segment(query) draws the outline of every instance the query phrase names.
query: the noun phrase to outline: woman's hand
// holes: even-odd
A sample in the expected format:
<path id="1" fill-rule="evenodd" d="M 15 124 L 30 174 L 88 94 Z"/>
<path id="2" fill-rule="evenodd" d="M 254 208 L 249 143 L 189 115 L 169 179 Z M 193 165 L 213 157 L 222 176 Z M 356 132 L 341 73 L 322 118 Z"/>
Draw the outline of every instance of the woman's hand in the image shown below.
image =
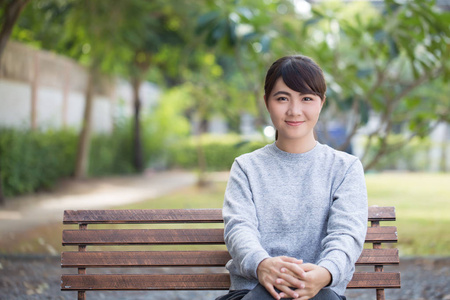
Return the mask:
<path id="1" fill-rule="evenodd" d="M 293 292 L 298 295 L 293 300 L 306 300 L 311 298 L 315 296 L 321 289 L 330 284 L 332 277 L 328 270 L 322 267 L 312 264 L 303 264 L 300 266 L 304 271 L 302 276 L 296 277 L 302 282 L 302 287 L 297 289 Z M 282 269 L 282 276 L 276 281 L 283 285 L 289 286 L 291 278 L 293 274 L 293 270 L 288 268 L 289 269 Z M 293 293 L 285 293 L 285 289 L 278 295 L 283 298 L 288 297 L 292 297 Z"/>
<path id="2" fill-rule="evenodd" d="M 258 280 L 275 299 L 281 299 L 281 294 L 285 295 L 284 297 L 298 298 L 300 296 L 296 290 L 290 288 L 299 289 L 304 288 L 304 284 L 297 278 L 301 278 L 305 274 L 304 270 L 300 267 L 303 261 L 290 257 L 283 256 L 281 257 L 276 257 L 264 259 L 259 265 L 257 271 Z M 275 290 L 275 288 L 279 289 L 282 293 L 278 294 Z M 283 269 L 286 273 L 281 273 Z M 289 269 L 289 274 L 285 271 Z"/>

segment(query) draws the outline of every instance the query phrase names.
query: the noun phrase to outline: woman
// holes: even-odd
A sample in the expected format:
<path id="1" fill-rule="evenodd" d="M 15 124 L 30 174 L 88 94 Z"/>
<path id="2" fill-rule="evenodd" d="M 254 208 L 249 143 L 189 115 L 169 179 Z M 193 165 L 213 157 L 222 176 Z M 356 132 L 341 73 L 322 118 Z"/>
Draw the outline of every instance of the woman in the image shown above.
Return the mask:
<path id="1" fill-rule="evenodd" d="M 354 265 L 362 250 L 367 226 L 367 196 L 362 165 L 357 158 L 319 143 L 315 140 L 314 129 L 325 101 L 326 84 L 321 68 L 307 56 L 285 56 L 273 63 L 266 75 L 264 101 L 277 132 L 275 142 L 251 153 L 238 157 L 233 164 L 225 195 L 223 214 L 225 225 L 225 241 L 232 258 L 227 264 L 231 279 L 230 293 L 216 299 L 279 299 L 284 298 L 303 299 L 345 299 L 343 295 L 354 271 Z"/>

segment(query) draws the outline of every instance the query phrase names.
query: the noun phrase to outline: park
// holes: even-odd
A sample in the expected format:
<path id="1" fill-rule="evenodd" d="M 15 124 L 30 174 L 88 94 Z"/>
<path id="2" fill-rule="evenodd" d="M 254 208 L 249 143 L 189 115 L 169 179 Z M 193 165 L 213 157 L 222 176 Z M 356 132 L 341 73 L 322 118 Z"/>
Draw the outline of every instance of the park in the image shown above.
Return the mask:
<path id="1" fill-rule="evenodd" d="M 101 244 L 70 246 L 64 232 L 80 228 L 63 221 L 64 211 L 91 210 L 162 210 L 221 209 L 234 158 L 274 143 L 276 130 L 265 104 L 264 77 L 270 64 L 279 57 L 297 54 L 309 56 L 321 66 L 327 86 L 326 98 L 313 135 L 318 142 L 357 157 L 363 165 L 369 206 L 388 207 L 396 213 L 391 222 L 381 219 L 381 226 L 396 226 L 395 239 L 380 243 L 371 240 L 364 248 L 398 250 L 399 263 L 374 263 L 376 272 L 399 272 L 398 285 L 346 290 L 347 299 L 393 299 L 450 299 L 450 213 L 450 100 L 449 96 L 450 54 L 449 2 L 445 1 L 394 0 L 348 1 L 265 0 L 217 1 L 120 1 L 46 0 L 0 0 L 0 299 L 116 299 L 214 299 L 225 292 L 212 289 L 199 291 L 62 291 L 61 274 L 76 274 L 61 265 L 61 257 L 68 251 L 103 251 Z M 197 250 L 196 246 L 129 246 L 124 247 L 131 251 Z M 113 225 L 112 230 L 128 230 L 130 225 Z M 139 274 L 152 273 L 154 268 L 139 268 Z M 210 250 L 227 250 L 223 245 L 212 245 Z M 88 228 L 105 229 L 102 225 L 90 224 Z M 88 268 L 88 275 L 102 268 Z M 156 231 L 167 225 L 151 225 Z M 78 274 L 84 274 L 86 268 L 78 268 Z M 208 230 L 224 227 L 214 224 Z M 145 228 L 135 223 L 131 228 Z"/>

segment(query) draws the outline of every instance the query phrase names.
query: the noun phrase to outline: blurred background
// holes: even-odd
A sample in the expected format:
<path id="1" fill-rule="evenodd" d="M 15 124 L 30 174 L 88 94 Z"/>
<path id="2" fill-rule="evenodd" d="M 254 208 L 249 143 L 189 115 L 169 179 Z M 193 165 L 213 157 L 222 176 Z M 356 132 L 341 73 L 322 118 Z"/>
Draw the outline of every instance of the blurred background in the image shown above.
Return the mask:
<path id="1" fill-rule="evenodd" d="M 323 68 L 328 85 L 327 101 L 317 127 L 317 138 L 323 143 L 358 156 L 365 166 L 370 204 L 397 207 L 400 254 L 404 257 L 450 257 L 450 59 L 450 0 L 327 1 L 323 0 L 126 0 L 0 0 L 0 228 L 0 254 L 10 258 L 15 255 L 32 255 L 58 256 L 61 249 L 60 232 L 62 228 L 51 215 L 57 215 L 83 197 L 103 208 L 148 208 L 221 207 L 228 171 L 235 157 L 273 142 L 275 133 L 263 101 L 264 74 L 273 61 L 284 55 L 301 54 L 311 57 Z M 125 199 L 139 189 L 140 197 L 116 204 L 89 199 L 94 194 L 102 195 L 109 188 Z M 4 281 L 0 287 L 35 296 L 45 294 L 49 287 L 37 284 L 13 288 Z M 43 219 L 17 232 L 11 229 L 39 214 Z M 443 291 L 419 299 L 450 299 L 450 289 Z M 45 201 L 51 201 L 60 210 L 45 210 Z M 0 272 L 14 267 L 4 260 Z M 77 194 L 70 203 L 65 196 Z M 163 193 L 154 193 L 166 186 Z"/>

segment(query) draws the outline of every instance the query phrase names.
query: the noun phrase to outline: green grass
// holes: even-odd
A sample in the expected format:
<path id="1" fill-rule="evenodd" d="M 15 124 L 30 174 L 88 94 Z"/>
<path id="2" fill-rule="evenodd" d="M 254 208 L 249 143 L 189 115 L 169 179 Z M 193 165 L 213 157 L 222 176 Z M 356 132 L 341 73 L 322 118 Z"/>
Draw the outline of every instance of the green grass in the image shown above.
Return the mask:
<path id="1" fill-rule="evenodd" d="M 396 225 L 398 228 L 399 242 L 396 246 L 400 249 L 400 256 L 450 256 L 450 174 L 406 173 L 381 173 L 366 175 L 369 198 L 369 205 L 388 206 L 396 206 L 397 221 L 392 224 L 386 223 L 381 225 Z M 130 209 L 154 209 L 195 208 L 221 208 L 226 183 L 220 181 L 205 188 L 193 186 L 160 198 L 117 208 Z M 63 248 L 61 244 L 61 235 L 62 225 L 58 224 L 54 226 L 43 226 L 26 233 L 0 241 L 0 253 L 59 253 Z M 72 249 L 65 247 L 67 251 Z"/>
<path id="2" fill-rule="evenodd" d="M 370 205 L 387 206 L 395 206 L 397 217 L 395 224 L 398 228 L 398 236 L 399 240 L 398 247 L 402 256 L 423 255 L 450 256 L 450 174 L 408 173 L 410 174 L 396 173 L 385 173 L 383 174 L 366 174 L 366 180 Z"/>

